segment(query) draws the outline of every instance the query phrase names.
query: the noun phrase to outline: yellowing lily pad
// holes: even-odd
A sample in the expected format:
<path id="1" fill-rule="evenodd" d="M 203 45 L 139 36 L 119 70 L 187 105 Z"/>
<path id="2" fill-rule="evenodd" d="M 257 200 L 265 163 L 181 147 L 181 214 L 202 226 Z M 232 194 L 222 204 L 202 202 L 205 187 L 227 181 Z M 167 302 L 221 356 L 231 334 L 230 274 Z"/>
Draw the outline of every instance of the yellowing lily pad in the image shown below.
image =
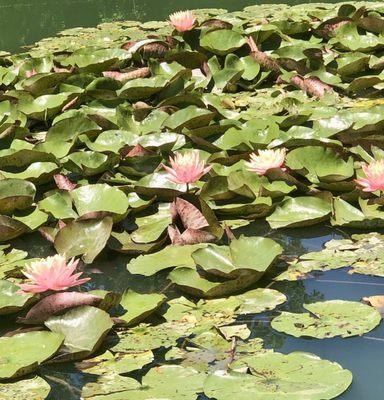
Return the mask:
<path id="1" fill-rule="evenodd" d="M 350 385 L 352 381 L 352 375 L 350 371 L 344 369 L 337 363 L 321 359 L 313 354 L 296 352 L 287 355 L 271 352 L 267 352 L 243 358 L 232 364 L 230 372 L 219 371 L 207 378 L 204 384 L 204 393 L 208 396 L 220 400 L 229 400 L 235 397 L 247 400 L 278 400 L 282 399 L 291 400 L 326 400 L 335 398 L 345 391 Z M 236 371 L 250 368 L 250 374 Z"/>
<path id="2" fill-rule="evenodd" d="M 279 316 L 273 319 L 271 323 L 272 327 L 277 330 L 291 335 L 296 337 L 307 336 L 321 339 L 326 338 L 331 338 L 337 336 L 347 337 L 361 335 L 370 331 L 376 327 L 381 321 L 381 315 L 376 309 L 367 305 L 358 302 L 337 300 L 331 300 L 327 301 L 303 305 L 310 313 L 296 313 L 284 312 Z"/>

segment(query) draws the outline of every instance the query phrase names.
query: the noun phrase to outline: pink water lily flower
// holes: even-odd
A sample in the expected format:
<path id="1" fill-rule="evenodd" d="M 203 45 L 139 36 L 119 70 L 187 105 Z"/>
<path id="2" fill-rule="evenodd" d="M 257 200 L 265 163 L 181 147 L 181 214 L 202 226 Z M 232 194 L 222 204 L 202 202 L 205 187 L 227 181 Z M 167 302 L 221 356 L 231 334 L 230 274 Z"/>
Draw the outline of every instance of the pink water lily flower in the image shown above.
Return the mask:
<path id="1" fill-rule="evenodd" d="M 245 163 L 246 169 L 259 175 L 264 175 L 269 169 L 279 168 L 285 171 L 284 164 L 286 153 L 286 149 L 277 149 L 275 150 L 259 150 L 257 155 L 255 152 L 250 155 L 250 161 Z"/>
<path id="2" fill-rule="evenodd" d="M 29 78 L 39 73 L 34 69 L 33 69 L 31 70 L 26 71 L 26 78 Z"/>
<path id="3" fill-rule="evenodd" d="M 186 10 L 188 11 L 179 11 L 174 13 L 169 16 L 169 21 L 172 26 L 179 32 L 184 32 L 189 31 L 193 29 L 196 22 L 196 17 L 192 11 Z"/>
<path id="4" fill-rule="evenodd" d="M 373 192 L 379 190 L 384 191 L 384 160 L 375 160 L 367 164 L 363 164 L 362 167 L 363 171 L 367 178 L 360 178 L 355 180 L 358 185 L 362 186 L 362 191 L 369 192 Z"/>
<path id="5" fill-rule="evenodd" d="M 206 165 L 205 161 L 200 160 L 199 151 L 192 151 L 190 152 L 185 152 L 184 154 L 178 153 L 173 157 L 175 158 L 170 157 L 169 160 L 171 167 L 166 166 L 162 165 L 164 169 L 168 172 L 168 180 L 177 184 L 187 184 L 192 183 L 197 181 L 204 175 L 209 172 L 212 166 Z"/>
<path id="6" fill-rule="evenodd" d="M 79 279 L 82 273 L 74 273 L 79 261 L 73 259 L 67 263 L 65 256 L 60 255 L 56 255 L 39 261 L 35 261 L 25 267 L 23 273 L 31 282 L 27 284 L 19 284 L 20 287 L 23 292 L 35 293 L 39 293 L 51 290 L 56 291 L 60 291 L 68 289 L 68 288 L 80 285 L 90 280 L 90 278 Z"/>

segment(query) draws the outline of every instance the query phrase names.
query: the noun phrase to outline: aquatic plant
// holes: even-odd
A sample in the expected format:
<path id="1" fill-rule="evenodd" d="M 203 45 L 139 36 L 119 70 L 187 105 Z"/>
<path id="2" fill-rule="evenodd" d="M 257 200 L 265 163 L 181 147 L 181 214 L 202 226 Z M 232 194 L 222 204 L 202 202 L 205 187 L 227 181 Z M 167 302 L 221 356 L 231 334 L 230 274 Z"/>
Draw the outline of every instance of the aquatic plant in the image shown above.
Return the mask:
<path id="1" fill-rule="evenodd" d="M 81 272 L 74 274 L 78 264 L 79 260 L 72 259 L 67 264 L 65 256 L 58 254 L 41 260 L 34 261 L 24 267 L 22 273 L 29 279 L 30 283 L 26 283 L 20 284 L 20 287 L 23 292 L 30 293 L 40 293 L 52 290 L 53 291 L 62 291 L 82 284 L 89 281 L 91 278 L 86 278 L 78 279 L 82 274 Z"/>
<path id="2" fill-rule="evenodd" d="M 378 190 L 383 191 L 384 189 L 384 159 L 379 160 L 374 160 L 367 164 L 363 164 L 362 167 L 364 173 L 366 177 L 362 178 L 356 179 L 356 183 L 361 186 L 363 191 L 368 192 L 374 192 Z"/>
<path id="3" fill-rule="evenodd" d="M 381 137 L 384 124 L 382 34 L 384 8 L 380 2 L 357 4 L 262 5 L 231 13 L 218 8 L 174 13 L 165 21 L 104 23 L 94 28 L 74 28 L 37 43 L 20 54 L 1 53 L 0 82 L 3 95 L 0 104 L 0 241 L 7 243 L 27 233 L 38 232 L 47 240 L 46 247 L 59 255 L 42 260 L 27 259 L 27 251 L 0 247 L 0 314 L 19 324 L 35 325 L 44 332 L 9 332 L 0 339 L 0 349 L 16 349 L 0 367 L 0 392 L 23 393 L 35 385 L 45 395 L 48 389 L 44 378 L 26 378 L 24 387 L 17 379 L 35 371 L 45 361 L 78 361 L 93 357 L 77 367 L 98 378 L 82 387 L 81 397 L 89 400 L 103 396 L 180 398 L 180 386 L 189 400 L 202 393 L 223 400 L 240 393 L 243 398 L 300 398 L 303 390 L 308 400 L 331 399 L 348 389 L 353 375 L 336 363 L 303 353 L 279 354 L 260 339 L 249 339 L 250 330 L 242 315 L 273 311 L 273 326 L 288 335 L 322 337 L 364 335 L 380 322 L 379 308 L 382 298 L 367 298 L 374 307 L 356 302 L 325 301 L 320 292 L 308 297 L 303 286 L 288 287 L 286 280 L 306 279 L 313 272 L 351 266 L 350 272 L 384 277 L 382 258 L 384 239 L 378 234 L 327 243 L 323 251 L 296 257 L 284 253 L 279 229 L 304 227 L 326 222 L 334 226 L 370 229 L 384 226 L 382 199 L 374 192 L 383 190 L 384 150 Z M 113 264 L 118 259 L 129 279 L 120 282 L 121 294 L 105 290 L 76 291 L 75 287 L 90 280 L 75 272 L 79 258 L 91 266 L 100 255 Z M 250 237 L 237 231 L 255 221 L 263 236 Z M 283 385 L 273 385 L 257 372 L 261 368 Z M 126 375 L 144 368 L 147 372 L 140 382 Z M 155 352 L 161 347 L 168 364 L 160 366 Z M 298 291 L 292 297 L 268 287 L 278 281 L 282 292 Z M 100 282 L 109 286 L 109 269 Z M 285 336 L 274 333 L 274 343 L 283 341 Z M 262 329 L 269 330 L 269 313 Z M 94 354 L 103 344 L 106 352 Z M 137 280 L 140 294 L 132 289 Z M 280 312 L 288 296 L 290 303 Z M 60 253 L 72 259 L 68 264 Z"/>
<path id="4" fill-rule="evenodd" d="M 179 11 L 172 14 L 169 17 L 170 24 L 179 32 L 183 32 L 190 31 L 195 25 L 196 21 L 196 17 L 193 12 L 188 10 L 189 11 Z"/>
<path id="5" fill-rule="evenodd" d="M 285 171 L 284 165 L 286 153 L 285 149 L 277 149 L 275 150 L 259 150 L 257 154 L 253 152 L 250 156 L 250 161 L 245 163 L 246 168 L 250 171 L 258 174 L 259 175 L 263 175 L 271 169 L 277 168 Z"/>
<path id="6" fill-rule="evenodd" d="M 170 167 L 163 164 L 163 168 L 168 172 L 167 179 L 172 182 L 178 184 L 188 184 L 193 183 L 199 180 L 202 176 L 206 174 L 211 170 L 212 166 L 210 165 L 206 165 L 205 161 L 201 160 L 200 156 L 198 151 L 188 151 L 183 154 L 181 153 L 177 153 L 172 157 L 169 158 Z"/>

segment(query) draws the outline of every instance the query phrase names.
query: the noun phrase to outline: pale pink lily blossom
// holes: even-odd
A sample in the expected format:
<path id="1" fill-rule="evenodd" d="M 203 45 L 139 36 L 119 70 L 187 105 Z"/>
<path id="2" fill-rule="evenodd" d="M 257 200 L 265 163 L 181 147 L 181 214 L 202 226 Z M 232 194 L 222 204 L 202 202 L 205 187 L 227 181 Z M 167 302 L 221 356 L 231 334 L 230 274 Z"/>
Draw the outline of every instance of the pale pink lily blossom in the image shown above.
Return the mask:
<path id="1" fill-rule="evenodd" d="M 68 288 L 80 285 L 90 280 L 90 278 L 85 278 L 79 279 L 82 273 L 74 273 L 79 261 L 73 259 L 67 263 L 64 255 L 57 255 L 36 261 L 33 262 L 26 266 L 22 273 L 30 280 L 30 283 L 22 284 L 19 285 L 22 292 L 33 293 L 42 293 L 50 290 L 57 291 L 67 290 Z"/>
<path id="2" fill-rule="evenodd" d="M 357 184 L 362 187 L 362 191 L 369 192 L 374 192 L 378 190 L 384 191 L 384 160 L 375 160 L 367 164 L 363 164 L 362 168 L 366 178 L 360 178 L 355 180 Z"/>
<path id="3" fill-rule="evenodd" d="M 250 155 L 250 161 L 244 163 L 248 171 L 254 172 L 261 176 L 266 174 L 270 169 L 274 169 L 278 168 L 284 171 L 286 170 L 284 166 L 286 151 L 285 149 L 278 149 L 274 150 L 259 150 L 257 155 L 255 152 Z"/>
<path id="4" fill-rule="evenodd" d="M 178 184 L 187 184 L 192 183 L 197 181 L 204 175 L 209 172 L 212 166 L 206 164 L 204 160 L 200 160 L 199 151 L 190 151 L 192 152 L 178 153 L 173 157 L 174 158 L 170 157 L 169 160 L 171 167 L 165 166 L 167 165 L 162 165 L 163 167 L 168 173 L 167 177 L 169 181 Z"/>
<path id="5" fill-rule="evenodd" d="M 189 31 L 193 29 L 196 22 L 196 17 L 192 11 L 186 10 L 188 11 L 179 11 L 174 13 L 169 16 L 169 21 L 172 26 L 179 32 L 184 32 Z"/>
<path id="6" fill-rule="evenodd" d="M 34 69 L 33 69 L 31 70 L 26 71 L 26 78 L 29 78 L 39 73 Z"/>

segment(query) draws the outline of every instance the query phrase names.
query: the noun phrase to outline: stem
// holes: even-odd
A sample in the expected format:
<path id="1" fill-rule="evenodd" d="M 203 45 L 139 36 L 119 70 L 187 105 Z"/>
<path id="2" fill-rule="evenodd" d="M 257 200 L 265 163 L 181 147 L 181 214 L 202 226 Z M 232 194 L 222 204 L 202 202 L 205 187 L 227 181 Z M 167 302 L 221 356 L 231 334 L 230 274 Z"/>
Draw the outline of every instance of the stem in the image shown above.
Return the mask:
<path id="1" fill-rule="evenodd" d="M 230 359 L 229 364 L 230 364 L 234 361 L 236 353 L 236 350 L 237 340 L 235 336 L 233 336 L 232 339 L 231 344 L 230 355 Z"/>
<path id="2" fill-rule="evenodd" d="M 189 183 L 186 183 L 186 193 L 189 193 L 190 187 L 189 188 Z"/>

